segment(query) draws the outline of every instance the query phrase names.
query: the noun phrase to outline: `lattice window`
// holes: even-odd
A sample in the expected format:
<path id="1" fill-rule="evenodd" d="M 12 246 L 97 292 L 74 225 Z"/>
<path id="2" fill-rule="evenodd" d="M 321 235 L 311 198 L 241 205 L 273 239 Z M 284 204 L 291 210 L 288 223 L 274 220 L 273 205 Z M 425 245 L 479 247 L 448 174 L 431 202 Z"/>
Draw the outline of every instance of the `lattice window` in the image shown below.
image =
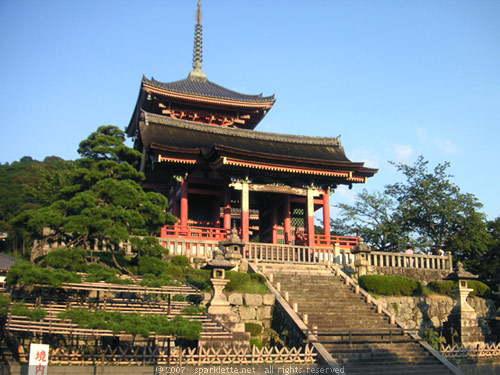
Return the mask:
<path id="1" fill-rule="evenodd" d="M 214 216 L 213 213 L 213 201 L 202 196 L 190 195 L 189 198 L 189 207 L 188 211 L 189 219 L 196 222 L 211 222 Z"/>

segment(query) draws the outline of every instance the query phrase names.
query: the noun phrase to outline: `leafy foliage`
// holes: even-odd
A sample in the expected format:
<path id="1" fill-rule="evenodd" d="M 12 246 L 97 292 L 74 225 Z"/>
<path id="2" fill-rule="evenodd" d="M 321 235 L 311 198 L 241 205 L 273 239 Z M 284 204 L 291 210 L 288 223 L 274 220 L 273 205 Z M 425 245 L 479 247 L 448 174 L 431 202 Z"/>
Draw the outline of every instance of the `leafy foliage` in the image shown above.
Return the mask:
<path id="1" fill-rule="evenodd" d="M 467 280 L 468 288 L 474 289 L 470 294 L 471 297 L 476 296 L 484 298 L 491 298 L 491 289 L 485 284 L 480 281 L 476 280 Z M 432 281 L 427 284 L 427 287 L 434 292 L 438 294 L 445 295 L 450 295 L 454 285 L 453 281 L 443 280 L 445 281 Z"/>
<path id="2" fill-rule="evenodd" d="M 461 193 L 459 187 L 450 181 L 451 176 L 447 171 L 450 165 L 447 161 L 436 166 L 431 173 L 428 169 L 428 163 L 421 155 L 412 167 L 401 163 L 394 166 L 406 177 L 406 181 L 387 186 L 387 192 L 396 199 L 398 203 L 399 221 L 402 228 L 406 231 L 415 234 L 420 243 L 430 242 L 433 246 L 447 246 L 452 238 L 465 229 L 468 221 L 471 217 L 484 217 L 476 211 L 482 206 L 473 195 Z"/>
<path id="3" fill-rule="evenodd" d="M 76 167 L 71 171 L 67 185 L 60 189 L 61 194 L 44 206 L 25 210 L 12 220 L 12 225 L 40 241 L 40 246 L 47 242 L 62 241 L 69 245 L 87 247 L 95 242 L 106 243 L 109 250 L 116 250 L 119 244 L 128 240 L 131 235 L 147 236 L 156 234 L 162 225 L 168 222 L 174 222 L 174 217 L 166 211 L 168 203 L 166 198 L 160 194 L 149 192 L 144 192 L 139 183 L 144 179 L 144 175 L 136 170 L 133 165 L 139 160 L 141 154 L 124 145 L 125 135 L 120 129 L 112 126 L 105 126 L 100 128 L 80 144 L 79 152 L 84 158 L 75 162 Z M 150 247 L 146 251 L 157 251 L 147 238 L 142 245 Z M 49 227 L 49 233 L 43 231 Z"/>
<path id="4" fill-rule="evenodd" d="M 359 285 L 369 292 L 381 295 L 407 296 L 420 295 L 422 291 L 422 286 L 420 282 L 414 279 L 402 276 L 384 275 L 364 275 L 359 278 Z"/>
<path id="5" fill-rule="evenodd" d="M 202 329 L 201 322 L 189 320 L 178 315 L 173 319 L 169 321 L 167 316 L 161 315 L 142 315 L 134 313 L 126 314 L 118 312 L 108 312 L 100 310 L 92 311 L 85 309 L 71 309 L 59 314 L 58 317 L 62 319 L 69 319 L 74 323 L 87 328 L 96 329 L 108 329 L 115 333 L 124 332 L 145 337 L 149 337 L 152 332 L 163 335 L 172 335 L 185 337 L 189 340 L 194 340 L 198 339 Z"/>
<path id="6" fill-rule="evenodd" d="M 396 200 L 385 192 L 377 192 L 369 193 L 365 188 L 357 197 L 356 202 L 352 206 L 345 204 L 340 204 L 337 206 L 341 209 L 339 217 L 332 221 L 332 231 L 336 233 L 353 236 L 361 234 L 365 241 L 371 245 L 376 249 L 382 249 L 390 245 L 404 241 L 404 232 L 400 226 L 396 216 L 397 208 L 397 204 Z"/>
<path id="7" fill-rule="evenodd" d="M 9 294 L 0 294 L 0 316 L 6 315 L 8 311 L 8 307 L 11 301 L 11 298 Z"/>
<path id="8" fill-rule="evenodd" d="M 181 255 L 176 255 L 171 258 L 170 262 L 175 265 L 182 267 L 189 267 L 190 265 L 189 259 L 185 256 Z"/>
<path id="9" fill-rule="evenodd" d="M 25 305 L 21 303 L 16 303 L 12 306 L 11 310 L 11 314 L 15 316 L 25 316 L 29 318 L 30 320 L 35 321 L 39 321 L 45 318 L 48 314 L 46 310 L 40 308 L 30 309 Z"/>
<path id="10" fill-rule="evenodd" d="M 63 269 L 53 269 L 36 266 L 26 261 L 18 262 L 13 265 L 7 275 L 6 283 L 10 285 L 18 285 L 19 287 L 32 286 L 36 284 L 45 285 L 53 287 L 59 287 L 64 283 L 76 283 L 81 282 L 81 276 L 73 272 L 70 272 Z"/>

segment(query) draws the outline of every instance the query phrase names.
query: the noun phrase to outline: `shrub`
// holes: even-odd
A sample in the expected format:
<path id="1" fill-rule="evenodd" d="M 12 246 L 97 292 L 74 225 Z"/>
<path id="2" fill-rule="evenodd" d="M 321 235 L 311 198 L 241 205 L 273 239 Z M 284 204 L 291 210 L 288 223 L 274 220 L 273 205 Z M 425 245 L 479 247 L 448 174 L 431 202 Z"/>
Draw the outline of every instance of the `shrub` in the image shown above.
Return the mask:
<path id="1" fill-rule="evenodd" d="M 437 294 L 446 295 L 451 295 L 451 292 L 454 286 L 454 281 L 444 280 L 442 281 L 432 281 L 427 284 L 427 287 Z M 470 294 L 470 296 L 476 296 L 480 297 L 485 298 L 491 297 L 491 291 L 489 287 L 485 284 L 480 281 L 476 280 L 468 280 L 468 287 L 474 290 Z"/>
<path id="2" fill-rule="evenodd" d="M 251 273 L 250 276 L 251 280 L 262 284 L 266 284 L 266 279 L 264 275 L 256 273 Z"/>
<path id="3" fill-rule="evenodd" d="M 184 269 L 184 280 L 188 283 L 194 286 L 203 291 L 210 291 L 212 288 L 210 282 L 211 273 L 210 270 L 204 270 L 196 269 L 188 267 Z"/>
<path id="4" fill-rule="evenodd" d="M 230 282 L 226 285 L 225 290 L 229 292 L 238 290 L 238 286 L 242 285 L 251 281 L 250 275 L 246 273 L 240 272 L 231 271 L 227 271 L 226 274 L 226 278 L 230 280 Z"/>
<path id="5" fill-rule="evenodd" d="M 8 307 L 11 301 L 10 295 L 6 294 L 0 294 L 0 316 L 5 315 L 6 315 L 8 311 Z"/>
<path id="6" fill-rule="evenodd" d="M 472 296 L 476 296 L 484 298 L 490 298 L 492 293 L 491 294 L 491 289 L 485 284 L 480 281 L 476 280 L 468 280 L 468 287 L 473 289 L 473 293 L 472 291 L 470 295 Z"/>
<path id="7" fill-rule="evenodd" d="M 432 291 L 437 294 L 444 295 L 451 295 L 451 291 L 453 287 L 453 281 L 448 281 L 445 280 L 441 281 L 432 281 L 427 284 L 427 287 Z"/>
<path id="8" fill-rule="evenodd" d="M 43 309 L 39 308 L 36 308 L 31 310 L 23 304 L 19 303 L 15 303 L 12 307 L 11 310 L 11 314 L 15 316 L 25 316 L 34 321 L 39 321 L 43 319 L 47 316 L 47 311 Z"/>
<path id="9" fill-rule="evenodd" d="M 171 263 L 178 266 L 183 267 L 188 267 L 190 266 L 190 262 L 188 258 L 188 257 L 181 255 L 174 255 L 170 260 Z"/>
<path id="10" fill-rule="evenodd" d="M 36 284 L 52 286 L 53 287 L 59 287 L 64 283 L 76 283 L 81 282 L 81 277 L 75 273 L 60 269 L 56 269 L 42 268 L 34 265 L 26 261 L 22 261 L 14 264 L 9 271 L 6 281 L 9 285 L 17 285 L 21 287 L 28 286 L 32 286 Z"/>
<path id="11" fill-rule="evenodd" d="M 225 290 L 229 292 L 236 291 L 246 293 L 261 294 L 265 294 L 269 292 L 268 288 L 265 284 L 265 277 L 259 274 L 249 274 L 241 272 L 231 271 L 226 272 L 226 276 L 230 281 L 226 286 Z"/>
<path id="12" fill-rule="evenodd" d="M 359 283 L 361 287 L 370 292 L 381 295 L 407 296 L 416 295 L 420 295 L 422 291 L 422 286 L 420 282 L 414 279 L 402 276 L 384 275 L 365 275 L 359 278 Z"/>
<path id="13" fill-rule="evenodd" d="M 62 249 L 53 251 L 46 255 L 44 259 L 44 263 L 49 267 L 60 269 L 64 269 L 68 271 L 79 272 L 85 272 L 85 266 L 84 259 L 86 254 L 85 250 L 76 248 L 68 249 Z"/>
<path id="14" fill-rule="evenodd" d="M 148 274 L 159 275 L 163 273 L 163 272 L 167 272 L 168 268 L 167 262 L 159 258 L 155 257 L 145 256 L 140 257 L 138 266 L 139 274 L 142 275 Z"/>
<path id="15" fill-rule="evenodd" d="M 95 311 L 91 311 L 84 309 L 71 309 L 58 314 L 58 317 L 62 319 L 70 319 L 72 322 L 81 326 L 93 329 L 104 329 L 111 330 L 115 333 L 122 331 L 135 335 L 140 335 L 147 338 L 153 332 L 162 335 L 173 335 L 185 337 L 189 340 L 194 340 L 198 339 L 202 329 L 202 324 L 198 321 L 190 321 L 180 316 L 177 316 L 169 322 L 167 315 L 142 315 L 135 313 L 108 312 L 100 310 Z"/>
<path id="16" fill-rule="evenodd" d="M 181 302 L 185 302 L 187 300 L 187 296 L 182 294 L 177 294 L 172 297 L 172 301 Z"/>
<path id="17" fill-rule="evenodd" d="M 152 274 L 148 274 L 144 275 L 142 280 L 140 284 L 144 286 L 154 287 L 171 286 L 179 285 L 180 284 L 169 275 L 165 273 L 162 274 L 158 276 L 156 276 Z"/>
<path id="18" fill-rule="evenodd" d="M 263 328 L 260 324 L 248 322 L 246 323 L 245 324 L 245 332 L 249 332 L 252 337 L 256 337 L 260 335 L 262 333 L 263 329 Z"/>
<path id="19" fill-rule="evenodd" d="M 250 340 L 250 344 L 251 346 L 255 346 L 259 349 L 262 349 L 264 345 L 262 341 L 260 339 L 256 338 L 251 338 Z"/>

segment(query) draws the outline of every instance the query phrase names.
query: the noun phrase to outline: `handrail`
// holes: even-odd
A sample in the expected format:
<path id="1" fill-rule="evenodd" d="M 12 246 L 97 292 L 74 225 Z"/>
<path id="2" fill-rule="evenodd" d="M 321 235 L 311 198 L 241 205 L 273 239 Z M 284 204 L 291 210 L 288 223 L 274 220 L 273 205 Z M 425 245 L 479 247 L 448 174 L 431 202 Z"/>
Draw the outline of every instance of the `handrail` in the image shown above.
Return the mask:
<path id="1" fill-rule="evenodd" d="M 332 268 L 335 272 L 337 276 L 341 276 L 346 282 L 348 284 L 354 287 L 366 298 L 366 302 L 375 305 L 379 311 L 389 317 L 391 322 L 393 322 L 399 327 L 403 329 L 407 329 L 404 323 L 398 319 L 386 308 L 374 298 L 366 291 L 362 288 L 349 276 L 345 273 L 336 265 L 332 265 Z M 453 374 L 460 375 L 462 374 L 458 368 L 457 368 L 437 351 L 429 345 L 426 341 L 422 339 L 418 333 L 408 332 L 410 336 L 435 357 L 450 370 Z"/>

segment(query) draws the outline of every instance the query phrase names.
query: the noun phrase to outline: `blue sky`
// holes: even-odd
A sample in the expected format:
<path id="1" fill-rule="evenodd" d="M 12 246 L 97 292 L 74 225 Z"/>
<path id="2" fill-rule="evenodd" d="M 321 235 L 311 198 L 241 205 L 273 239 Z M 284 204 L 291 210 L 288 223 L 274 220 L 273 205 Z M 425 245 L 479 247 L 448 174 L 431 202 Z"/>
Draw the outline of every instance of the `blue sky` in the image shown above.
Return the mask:
<path id="1" fill-rule="evenodd" d="M 379 190 L 401 178 L 387 161 L 411 163 L 422 154 L 432 166 L 449 160 L 454 182 L 465 192 L 474 194 L 484 205 L 484 211 L 491 220 L 500 215 L 500 21 L 500 1 L 448 1 L 264 0 L 204 0 L 203 4 L 204 46 L 204 70 L 210 80 L 228 88 L 248 94 L 276 95 L 277 103 L 256 130 L 284 133 L 323 136 L 340 136 L 348 158 L 381 169 L 365 186 L 369 190 Z M 112 124 L 125 129 L 135 106 L 142 74 L 167 82 L 185 78 L 191 69 L 196 0 L 183 1 L 95 0 L 0 0 L 0 125 L 2 130 L 0 162 L 11 162 L 28 155 L 40 160 L 51 155 L 74 160 L 78 144 L 101 124 Z M 364 186 L 356 185 L 351 191 L 340 187 L 331 199 L 332 205 L 340 201 L 350 202 Z"/>

